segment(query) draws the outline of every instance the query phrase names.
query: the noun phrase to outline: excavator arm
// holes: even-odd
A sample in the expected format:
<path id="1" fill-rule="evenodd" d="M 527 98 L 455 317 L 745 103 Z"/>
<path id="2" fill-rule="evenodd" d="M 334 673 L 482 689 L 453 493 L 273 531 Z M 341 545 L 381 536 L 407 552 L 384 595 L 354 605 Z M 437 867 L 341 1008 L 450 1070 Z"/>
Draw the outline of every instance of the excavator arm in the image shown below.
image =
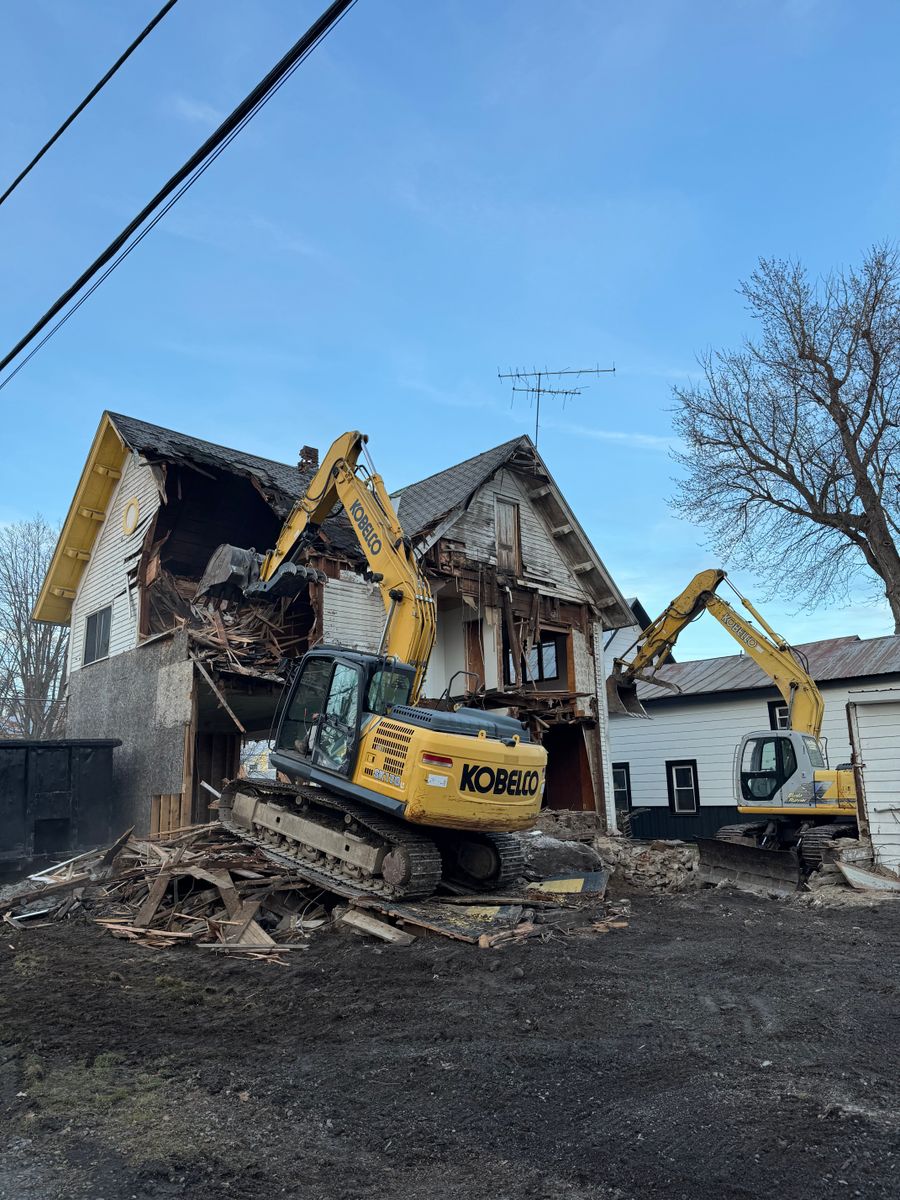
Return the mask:
<path id="1" fill-rule="evenodd" d="M 356 430 L 341 435 L 330 448 L 303 495 L 284 522 L 275 547 L 266 554 L 257 570 L 249 571 L 239 556 L 250 554 L 225 545 L 216 551 L 198 588 L 198 595 L 234 595 L 234 579 L 240 579 L 239 590 L 246 598 L 287 595 L 305 585 L 314 573 L 294 561 L 316 530 L 339 503 L 343 507 L 369 565 L 370 577 L 378 585 L 387 616 L 379 652 L 413 666 L 415 673 L 412 702 L 418 699 L 435 638 L 436 626 L 435 606 L 429 583 L 418 566 L 382 480 L 371 465 L 358 462 L 365 451 L 366 436 Z"/>
<path id="2" fill-rule="evenodd" d="M 646 716 L 635 691 L 638 680 L 673 687 L 655 676 L 670 654 L 682 630 L 704 612 L 709 611 L 770 678 L 788 705 L 791 729 L 819 737 L 825 704 L 817 686 L 785 640 L 773 630 L 750 602 L 741 596 L 741 602 L 760 625 L 761 630 L 715 592 L 726 577 L 725 572 L 713 569 L 698 573 L 688 586 L 639 636 L 633 646 L 635 653 L 632 659 L 616 658 L 607 687 L 610 711 Z"/>

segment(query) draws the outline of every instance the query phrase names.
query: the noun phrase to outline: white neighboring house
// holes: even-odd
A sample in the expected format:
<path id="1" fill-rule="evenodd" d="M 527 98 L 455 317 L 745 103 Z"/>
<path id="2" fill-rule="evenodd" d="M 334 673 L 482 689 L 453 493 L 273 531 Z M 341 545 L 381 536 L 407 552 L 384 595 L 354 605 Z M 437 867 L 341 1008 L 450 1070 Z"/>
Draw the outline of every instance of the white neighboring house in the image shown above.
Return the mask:
<path id="1" fill-rule="evenodd" d="M 659 685 L 638 684 L 638 694 L 649 719 L 610 715 L 610 745 L 617 810 L 648 810 L 634 813 L 633 836 L 691 839 L 714 835 L 719 826 L 739 820 L 733 793 L 733 766 L 735 751 L 745 733 L 787 726 L 787 709 L 777 690 L 751 658 L 739 655 L 671 664 L 660 669 L 659 678 L 679 688 L 676 694 Z M 850 762 L 851 748 L 847 704 L 852 699 L 860 708 L 863 696 L 900 685 L 900 635 L 869 639 L 850 636 L 797 645 L 826 701 L 822 734 L 831 768 Z M 865 726 L 871 738 L 877 738 L 880 778 L 893 769 L 893 779 L 900 777 L 900 702 L 870 710 Z M 877 733 L 871 722 L 878 717 Z"/>

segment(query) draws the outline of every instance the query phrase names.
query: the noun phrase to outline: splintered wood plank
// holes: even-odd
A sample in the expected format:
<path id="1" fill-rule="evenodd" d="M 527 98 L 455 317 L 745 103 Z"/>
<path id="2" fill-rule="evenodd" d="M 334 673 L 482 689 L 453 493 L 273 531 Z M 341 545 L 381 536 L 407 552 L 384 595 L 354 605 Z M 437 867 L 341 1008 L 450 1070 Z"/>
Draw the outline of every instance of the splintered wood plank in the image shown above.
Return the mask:
<path id="1" fill-rule="evenodd" d="M 164 896 L 171 878 L 170 874 L 166 872 L 161 872 L 154 881 L 147 896 L 140 908 L 134 922 L 136 927 L 147 928 L 155 915 Z"/>
<path id="2" fill-rule="evenodd" d="M 399 929 L 364 912 L 350 908 L 341 918 L 342 922 L 365 933 L 390 943 L 400 945 L 408 945 L 415 941 L 415 935 Z"/>
<path id="3" fill-rule="evenodd" d="M 161 796 L 155 794 L 151 799 L 150 824 L 150 836 L 158 835 L 160 831 L 160 818 Z"/>

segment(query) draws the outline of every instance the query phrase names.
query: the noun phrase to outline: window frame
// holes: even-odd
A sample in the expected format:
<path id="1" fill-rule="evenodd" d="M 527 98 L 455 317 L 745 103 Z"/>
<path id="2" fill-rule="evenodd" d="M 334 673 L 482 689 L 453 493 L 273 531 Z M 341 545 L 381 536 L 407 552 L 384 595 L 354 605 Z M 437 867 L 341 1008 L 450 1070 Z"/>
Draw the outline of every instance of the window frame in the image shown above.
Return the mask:
<path id="1" fill-rule="evenodd" d="M 497 559 L 497 569 L 502 573 L 512 574 L 517 578 L 521 576 L 523 568 L 522 561 L 521 526 L 521 511 L 519 502 L 500 495 L 495 495 L 495 547 Z M 513 554 L 513 564 L 512 568 L 501 564 L 500 521 L 499 514 L 503 505 L 512 510 L 514 527 L 512 548 Z"/>
<path id="2" fill-rule="evenodd" d="M 611 762 L 611 768 L 613 783 L 613 795 L 614 805 L 617 811 L 630 812 L 633 807 L 632 792 L 630 772 L 630 762 Z M 615 771 L 620 771 L 624 772 L 625 780 L 625 788 L 626 804 L 624 808 L 620 808 L 616 802 L 616 795 L 617 789 L 615 783 Z"/>
<path id="3" fill-rule="evenodd" d="M 82 666 L 90 665 L 108 658 L 111 639 L 112 603 L 110 603 L 86 615 L 84 627 L 84 635 L 82 643 Z M 106 614 L 105 645 L 104 653 L 94 653 L 92 657 L 88 657 L 89 636 L 92 622 Z M 95 635 L 95 651 L 100 647 Z"/>
<path id="4" fill-rule="evenodd" d="M 769 721 L 769 728 L 774 731 L 790 730 L 790 710 L 788 705 L 782 699 L 776 700 L 769 701 L 767 705 Z M 787 721 L 784 725 L 779 723 L 779 714 L 780 710 L 784 710 L 787 716 Z"/>
<path id="5" fill-rule="evenodd" d="M 690 817 L 698 815 L 701 807 L 698 768 L 696 759 L 665 760 L 667 791 L 669 808 L 673 816 L 680 817 Z M 675 780 L 675 769 L 684 767 L 691 769 L 694 798 L 694 808 L 690 810 L 678 809 L 676 802 L 676 790 L 684 790 L 676 787 Z"/>
<path id="6" fill-rule="evenodd" d="M 533 644 L 532 650 L 538 649 L 538 673 L 535 678 L 529 674 L 526 654 L 523 647 L 521 670 L 523 685 L 557 681 L 563 677 L 560 668 L 562 654 L 566 652 L 566 634 L 553 631 L 544 631 Z M 504 668 L 504 683 L 508 686 L 512 686 L 514 675 L 511 649 L 508 644 L 508 639 L 504 630 L 503 647 L 505 651 Z M 556 671 L 553 675 L 544 675 L 543 646 L 553 643 Z"/>

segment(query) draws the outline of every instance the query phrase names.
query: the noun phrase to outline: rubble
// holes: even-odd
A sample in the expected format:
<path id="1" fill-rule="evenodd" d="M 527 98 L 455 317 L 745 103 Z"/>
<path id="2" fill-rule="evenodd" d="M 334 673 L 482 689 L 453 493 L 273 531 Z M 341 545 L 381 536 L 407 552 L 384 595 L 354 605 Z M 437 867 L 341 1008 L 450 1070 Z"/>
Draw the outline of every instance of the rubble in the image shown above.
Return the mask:
<path id="1" fill-rule="evenodd" d="M 698 870 L 699 852 L 696 846 L 686 842 L 657 840 L 642 841 L 610 836 L 598 836 L 593 839 L 593 846 L 614 876 L 639 890 L 662 892 L 672 892 L 698 888 L 701 883 Z"/>
<path id="2" fill-rule="evenodd" d="M 592 845 L 575 840 L 563 840 L 538 831 L 534 831 L 521 836 L 526 872 L 530 878 L 544 878 L 570 872 L 591 872 L 604 865 L 601 856 Z"/>
<path id="3" fill-rule="evenodd" d="M 155 950 L 178 945 L 284 964 L 283 953 L 305 949 L 312 932 L 328 927 L 406 947 L 427 932 L 491 949 L 511 942 L 608 931 L 610 919 L 627 916 L 627 903 L 605 904 L 606 871 L 598 870 L 599 858 L 589 847 L 546 839 L 591 866 L 572 869 L 561 879 L 557 870 L 528 874 L 558 876 L 542 884 L 511 888 L 499 895 L 465 895 L 440 893 L 425 900 L 409 901 L 362 894 L 339 895 L 304 877 L 302 867 L 286 869 L 214 822 L 144 839 L 125 832 L 112 846 L 83 854 L 0 891 L 0 919 L 16 929 L 35 929 L 80 915 L 113 936 Z"/>

